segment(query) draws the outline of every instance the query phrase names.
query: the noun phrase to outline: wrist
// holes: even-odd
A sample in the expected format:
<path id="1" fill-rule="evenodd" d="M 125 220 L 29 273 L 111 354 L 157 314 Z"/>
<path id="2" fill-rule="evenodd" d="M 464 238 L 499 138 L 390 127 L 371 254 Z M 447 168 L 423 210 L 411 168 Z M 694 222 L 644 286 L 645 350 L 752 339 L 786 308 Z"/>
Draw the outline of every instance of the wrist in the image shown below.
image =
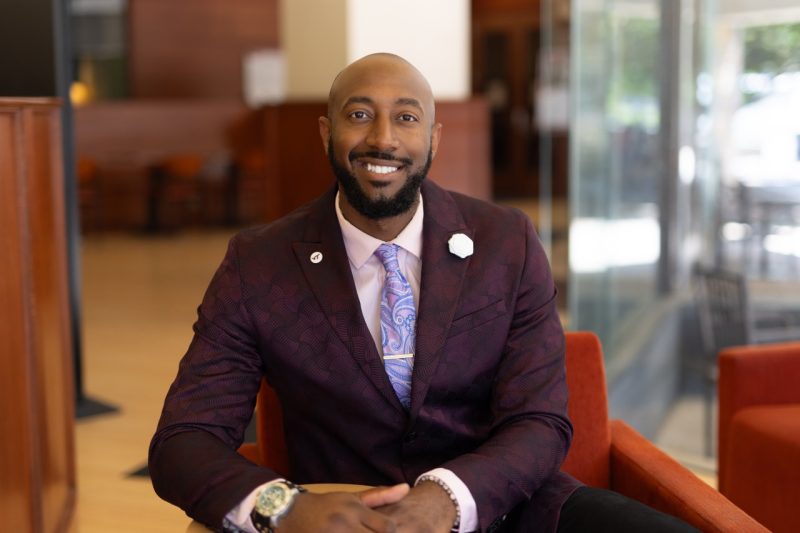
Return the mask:
<path id="1" fill-rule="evenodd" d="M 309 505 L 313 510 L 314 501 L 308 502 L 307 500 L 314 498 L 314 494 L 306 490 L 295 496 L 291 506 L 281 518 L 279 523 L 272 529 L 272 533 L 280 533 L 283 531 L 295 531 L 298 527 L 298 523 L 302 523 L 303 517 L 307 516 Z"/>
<path id="2" fill-rule="evenodd" d="M 460 506 L 454 492 L 444 481 L 437 477 L 432 475 L 424 474 L 418 478 L 415 484 L 415 488 L 430 487 L 434 494 L 438 494 L 446 509 L 448 510 L 447 517 L 453 531 L 458 531 L 461 518 Z"/>
<path id="3" fill-rule="evenodd" d="M 273 533 L 281 521 L 291 510 L 297 498 L 306 490 L 302 487 L 286 480 L 276 480 L 266 485 L 257 493 L 255 504 L 250 516 L 254 528 L 261 533 Z"/>

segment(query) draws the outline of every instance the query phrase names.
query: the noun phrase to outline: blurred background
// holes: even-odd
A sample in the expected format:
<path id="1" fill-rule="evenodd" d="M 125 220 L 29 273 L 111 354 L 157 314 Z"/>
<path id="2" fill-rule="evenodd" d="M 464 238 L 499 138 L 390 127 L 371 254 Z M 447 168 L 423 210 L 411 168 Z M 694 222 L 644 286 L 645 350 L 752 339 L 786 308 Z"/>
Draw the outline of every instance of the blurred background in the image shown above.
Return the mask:
<path id="1" fill-rule="evenodd" d="M 334 183 L 316 130 L 332 78 L 348 63 L 372 51 L 391 51 L 407 57 L 430 79 L 437 101 L 437 117 L 444 125 L 442 147 L 429 176 L 447 188 L 520 208 L 532 218 L 549 255 L 558 287 L 560 313 L 567 329 L 596 331 L 604 344 L 611 416 L 624 419 L 714 486 L 716 482 L 715 354 L 724 345 L 800 338 L 800 12 L 794 0 L 481 0 L 415 1 L 334 0 L 34 0 L 24 6 L 1 4 L 0 43 L 15 54 L 0 60 L 0 96 L 61 96 L 66 207 L 64 237 L 71 317 L 68 325 L 76 401 L 77 531 L 181 531 L 188 519 L 155 496 L 146 477 L 146 451 L 165 394 L 190 339 L 195 310 L 231 236 L 242 227 L 272 221 L 320 194 Z M 730 282 L 727 292 L 712 288 L 721 276 Z"/>

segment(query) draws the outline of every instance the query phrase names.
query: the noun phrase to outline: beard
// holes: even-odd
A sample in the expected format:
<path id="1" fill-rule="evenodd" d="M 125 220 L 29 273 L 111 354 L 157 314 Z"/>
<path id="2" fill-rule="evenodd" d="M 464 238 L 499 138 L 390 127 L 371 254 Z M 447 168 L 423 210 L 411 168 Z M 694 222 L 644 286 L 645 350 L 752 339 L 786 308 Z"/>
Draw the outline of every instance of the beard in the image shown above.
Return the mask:
<path id="1" fill-rule="evenodd" d="M 356 177 L 336 161 L 330 138 L 328 144 L 328 157 L 331 167 L 339 185 L 348 202 L 358 213 L 371 220 L 379 220 L 400 215 L 406 212 L 414 205 L 422 183 L 426 177 L 432 162 L 432 151 L 429 147 L 426 163 L 416 172 L 410 174 L 401 188 L 394 196 L 390 197 L 381 196 L 376 199 L 372 199 L 363 191 Z M 412 160 L 396 158 L 390 154 L 379 152 L 369 152 L 362 154 L 351 153 L 348 160 L 352 161 L 363 155 L 364 156 L 391 161 L 399 161 L 407 165 L 411 164 Z"/>

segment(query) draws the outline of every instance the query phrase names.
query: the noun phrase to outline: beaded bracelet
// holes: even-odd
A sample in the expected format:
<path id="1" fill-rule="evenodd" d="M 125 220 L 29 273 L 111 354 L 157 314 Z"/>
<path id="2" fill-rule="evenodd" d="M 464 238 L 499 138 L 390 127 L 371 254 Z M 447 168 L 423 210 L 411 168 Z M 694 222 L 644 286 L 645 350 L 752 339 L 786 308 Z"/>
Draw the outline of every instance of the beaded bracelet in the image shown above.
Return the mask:
<path id="1" fill-rule="evenodd" d="M 443 489 L 454 504 L 456 511 L 456 515 L 451 531 L 457 531 L 459 530 L 461 514 L 458 501 L 453 491 L 444 481 L 437 477 L 429 474 L 424 474 L 417 479 L 415 486 L 424 481 L 430 481 L 435 483 Z"/>

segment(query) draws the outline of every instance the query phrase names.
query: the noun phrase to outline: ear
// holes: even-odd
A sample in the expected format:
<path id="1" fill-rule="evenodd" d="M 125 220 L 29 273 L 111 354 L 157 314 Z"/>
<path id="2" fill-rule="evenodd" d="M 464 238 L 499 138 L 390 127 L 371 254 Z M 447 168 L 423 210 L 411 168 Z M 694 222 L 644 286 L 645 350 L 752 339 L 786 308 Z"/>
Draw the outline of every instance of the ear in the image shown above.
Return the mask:
<path id="1" fill-rule="evenodd" d="M 432 159 L 436 154 L 438 149 L 438 145 L 441 137 L 442 125 L 441 123 L 435 123 L 432 128 L 431 135 L 431 149 Z"/>
<path id="2" fill-rule="evenodd" d="M 331 123 L 328 117 L 324 116 L 320 116 L 318 120 L 319 126 L 319 131 L 322 142 L 326 155 L 328 155 L 329 143 L 330 138 L 331 134 Z"/>

